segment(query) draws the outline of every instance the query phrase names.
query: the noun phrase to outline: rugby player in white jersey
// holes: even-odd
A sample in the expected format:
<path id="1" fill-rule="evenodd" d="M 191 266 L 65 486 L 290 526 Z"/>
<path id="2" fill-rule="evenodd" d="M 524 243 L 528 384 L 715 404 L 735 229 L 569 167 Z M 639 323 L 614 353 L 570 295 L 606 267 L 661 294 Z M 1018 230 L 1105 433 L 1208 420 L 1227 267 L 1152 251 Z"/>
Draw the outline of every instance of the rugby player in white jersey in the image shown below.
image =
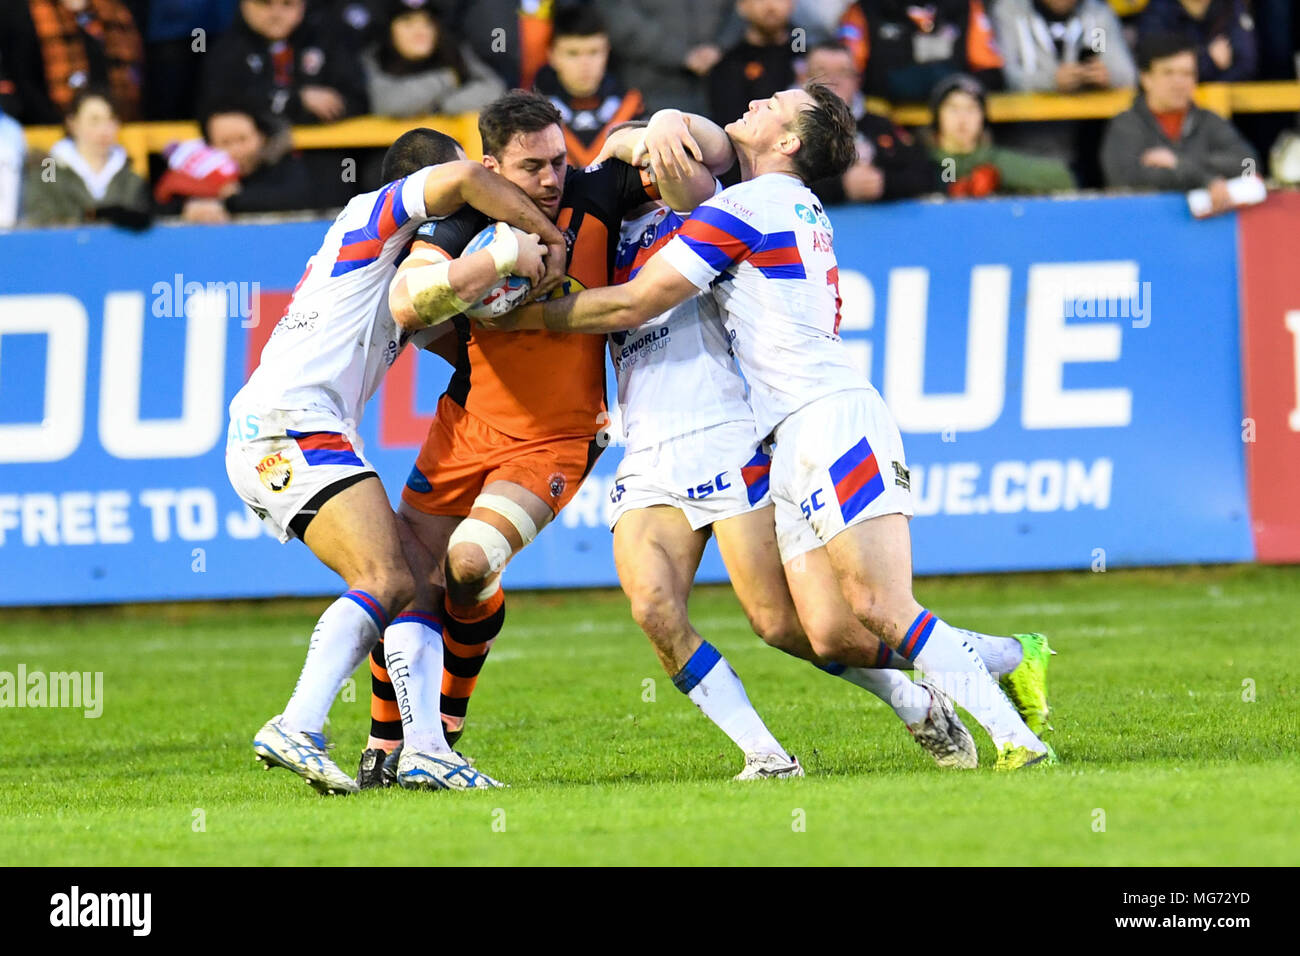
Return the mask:
<path id="1" fill-rule="evenodd" d="M 610 496 L 616 567 L 634 616 L 673 682 L 741 749 L 746 763 L 736 780 L 803 775 L 801 766 L 776 740 L 750 703 L 740 679 L 721 654 L 692 627 L 686 604 L 710 532 L 714 535 L 740 601 L 755 630 L 767 642 L 871 691 L 891 706 L 940 766 L 972 767 L 976 763 L 974 742 L 943 694 L 892 669 L 849 668 L 817 659 L 800 625 L 777 554 L 771 499 L 768 490 L 770 459 L 763 449 L 715 300 L 702 292 L 632 331 L 609 335 L 625 449 Z M 681 114 L 670 110 L 657 113 L 648 131 L 645 122 L 625 124 L 612 132 L 601 155 L 631 161 L 643 152 L 658 167 L 670 153 L 675 164 L 695 165 L 691 147 L 702 148 L 695 140 L 726 138 L 724 131 L 693 116 L 690 130 Z M 651 203 L 624 219 L 615 261 L 615 282 L 626 282 L 679 230 L 685 219 L 661 203 Z M 801 588 L 819 590 L 821 603 L 841 610 L 838 626 L 861 630 L 830 575 L 809 575 L 803 561 L 794 573 Z M 871 635 L 862 635 L 882 655 L 891 653 Z"/>
<path id="2" fill-rule="evenodd" d="M 345 581 L 348 590 L 324 612 L 316 625 L 298 683 L 282 714 L 270 719 L 254 737 L 254 753 L 265 765 L 289 768 L 321 793 L 354 793 L 357 784 L 329 758 L 322 728 L 333 698 L 383 633 L 403 711 L 433 714 L 424 726 L 437 728 L 407 748 L 416 776 L 428 776 L 431 786 L 461 789 L 495 785 L 447 746 L 438 722 L 442 645 L 439 621 L 417 597 L 417 586 L 389 499 L 375 471 L 363 458 L 356 432 L 365 405 L 405 345 L 439 333 L 416 321 L 398 325 L 388 310 L 387 291 L 400 256 L 423 221 L 449 216 L 467 204 L 522 231 L 500 225 L 491 247 L 452 263 L 431 263 L 409 282 L 415 296 L 445 296 L 446 288 L 473 298 L 504 274 L 521 274 L 538 283 L 539 294 L 561 281 L 565 262 L 563 236 L 527 195 L 505 179 L 468 160 L 455 140 L 432 130 L 413 130 L 398 138 L 384 159 L 385 187 L 352 199 L 328 229 L 320 249 L 312 256 L 249 381 L 231 401 L 226 466 L 234 490 L 284 542 L 295 536 Z"/>
<path id="3" fill-rule="evenodd" d="M 872 667 L 874 654 L 863 634 L 876 635 L 964 707 L 989 733 L 997 748 L 999 770 L 1056 762 L 1054 754 L 1021 717 L 994 680 L 968 634 L 953 628 L 918 603 L 912 593 L 910 536 L 911 494 L 900 434 L 884 402 L 855 366 L 839 337 L 838 272 L 831 225 L 806 183 L 843 172 L 854 156 L 852 117 L 843 102 L 825 86 L 811 84 L 752 102 L 746 114 L 725 128 L 737 151 L 743 181 L 702 204 L 674 238 L 627 283 L 516 310 L 506 327 L 597 332 L 633 329 L 704 291 L 711 291 L 721 310 L 737 361 L 748 382 L 758 433 L 774 439 L 770 483 L 780 557 L 789 573 L 824 549 L 825 563 L 864 631 L 816 627 L 816 598 L 792 583 L 790 591 L 817 656 L 849 666 Z M 1047 717 L 1044 694 L 1020 705 L 1041 728 Z M 1045 641 L 1023 647 L 1039 675 L 1045 662 Z"/>

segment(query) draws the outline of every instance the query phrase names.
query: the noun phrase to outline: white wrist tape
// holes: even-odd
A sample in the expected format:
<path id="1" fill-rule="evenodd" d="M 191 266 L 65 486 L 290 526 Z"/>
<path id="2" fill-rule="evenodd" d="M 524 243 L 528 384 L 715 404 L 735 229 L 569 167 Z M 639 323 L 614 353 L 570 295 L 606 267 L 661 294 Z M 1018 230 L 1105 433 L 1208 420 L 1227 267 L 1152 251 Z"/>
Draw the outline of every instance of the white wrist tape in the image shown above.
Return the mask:
<path id="1" fill-rule="evenodd" d="M 523 545 L 526 546 L 537 537 L 538 529 L 535 522 L 524 508 L 512 500 L 504 496 L 491 494 L 480 494 L 474 501 L 473 507 L 486 509 L 500 515 L 510 522 L 519 534 Z"/>
<path id="2" fill-rule="evenodd" d="M 471 305 L 458 297 L 452 288 L 449 273 L 451 262 L 446 260 L 410 269 L 404 274 L 412 304 L 419 318 L 428 325 L 437 324 L 465 311 Z"/>
<path id="3" fill-rule="evenodd" d="M 486 248 L 491 254 L 495 264 L 498 277 L 504 277 L 510 275 L 516 266 L 519 253 L 519 246 L 518 239 L 513 228 L 506 223 L 498 222 L 495 226 L 495 236 L 493 240 Z"/>

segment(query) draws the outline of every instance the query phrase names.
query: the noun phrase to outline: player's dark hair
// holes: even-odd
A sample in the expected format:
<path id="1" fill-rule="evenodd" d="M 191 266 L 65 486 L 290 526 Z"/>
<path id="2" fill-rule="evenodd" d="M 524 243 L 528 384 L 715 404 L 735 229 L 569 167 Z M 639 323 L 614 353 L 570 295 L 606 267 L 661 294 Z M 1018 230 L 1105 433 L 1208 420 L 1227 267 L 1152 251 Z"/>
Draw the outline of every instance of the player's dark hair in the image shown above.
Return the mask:
<path id="1" fill-rule="evenodd" d="M 457 160 L 463 151 L 457 140 L 447 134 L 428 128 L 417 128 L 408 131 L 397 138 L 385 153 L 381 168 L 381 178 L 384 183 L 396 181 L 425 167 Z"/>
<path id="2" fill-rule="evenodd" d="M 815 100 L 812 107 L 801 110 L 792 125 L 792 131 L 799 137 L 801 145 L 792 158 L 795 172 L 805 184 L 842 175 L 856 159 L 856 125 L 849 107 L 829 88 L 819 83 L 809 82 L 803 89 Z"/>
<path id="3" fill-rule="evenodd" d="M 1148 73 L 1155 61 L 1190 52 L 1194 54 L 1198 51 L 1196 41 L 1189 33 L 1174 31 L 1143 34 L 1139 39 L 1136 49 L 1136 59 L 1139 70 L 1144 73 Z"/>
<path id="4" fill-rule="evenodd" d="M 586 37 L 607 35 L 608 31 L 604 18 L 594 7 L 583 5 L 560 8 L 554 15 L 551 41 L 552 45 L 559 39 L 565 37 Z"/>
<path id="5" fill-rule="evenodd" d="M 562 120 L 561 115 L 550 100 L 540 94 L 516 88 L 499 97 L 480 110 L 478 124 L 484 153 L 499 159 L 507 146 L 516 135 L 538 132 L 552 125 L 561 126 Z"/>

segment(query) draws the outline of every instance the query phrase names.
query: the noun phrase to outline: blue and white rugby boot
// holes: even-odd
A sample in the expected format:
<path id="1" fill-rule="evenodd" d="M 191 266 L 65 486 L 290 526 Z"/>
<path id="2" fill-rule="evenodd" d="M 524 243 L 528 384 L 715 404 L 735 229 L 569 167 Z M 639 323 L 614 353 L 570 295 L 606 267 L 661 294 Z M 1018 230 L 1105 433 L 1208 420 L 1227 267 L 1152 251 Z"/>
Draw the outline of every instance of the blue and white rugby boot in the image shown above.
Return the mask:
<path id="1" fill-rule="evenodd" d="M 506 785 L 475 769 L 465 757 L 457 752 L 432 753 L 408 751 L 403 748 L 397 765 L 396 782 L 405 789 L 456 790 L 502 788 Z"/>
<path id="2" fill-rule="evenodd" d="M 254 737 L 253 744 L 256 757 L 268 771 L 274 767 L 282 767 L 299 775 L 314 789 L 323 795 L 356 793 L 359 789 L 357 783 L 337 766 L 328 755 L 329 744 L 322 732 L 288 732 L 280 724 L 281 715 L 277 715 L 265 724 Z"/>

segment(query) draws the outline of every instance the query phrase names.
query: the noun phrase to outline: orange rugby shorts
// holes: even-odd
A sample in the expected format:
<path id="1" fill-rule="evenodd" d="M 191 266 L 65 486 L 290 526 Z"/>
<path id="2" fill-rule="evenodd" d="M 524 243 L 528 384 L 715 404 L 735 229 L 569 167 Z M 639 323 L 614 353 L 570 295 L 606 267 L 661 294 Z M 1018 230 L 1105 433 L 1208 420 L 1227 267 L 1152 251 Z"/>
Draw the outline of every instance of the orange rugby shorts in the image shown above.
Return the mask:
<path id="1" fill-rule="evenodd" d="M 494 481 L 509 481 L 530 490 L 557 513 L 573 498 L 595 459 L 597 450 L 593 436 L 524 439 L 508 436 L 475 417 L 444 394 L 439 401 L 434 420 L 402 493 L 402 500 L 417 510 L 430 515 L 467 516 L 485 486 Z"/>

